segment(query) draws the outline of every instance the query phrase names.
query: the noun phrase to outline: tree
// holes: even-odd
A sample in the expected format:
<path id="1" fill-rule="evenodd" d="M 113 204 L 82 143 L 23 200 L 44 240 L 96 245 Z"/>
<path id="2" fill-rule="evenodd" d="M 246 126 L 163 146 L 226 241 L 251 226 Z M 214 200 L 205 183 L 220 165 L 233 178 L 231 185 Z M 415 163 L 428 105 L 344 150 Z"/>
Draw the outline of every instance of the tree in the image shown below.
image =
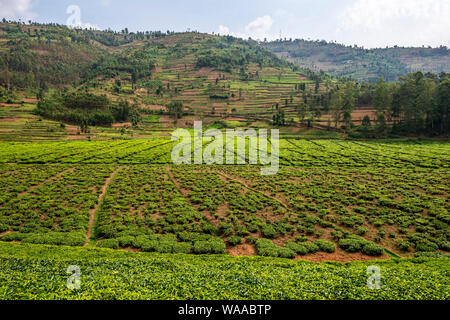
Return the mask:
<path id="1" fill-rule="evenodd" d="M 442 134 L 444 133 L 448 133 L 450 126 L 449 108 L 450 104 L 450 77 L 445 78 L 439 85 L 437 89 L 436 98 L 436 103 L 434 113 L 435 120 L 436 126 L 438 133 Z"/>
<path id="2" fill-rule="evenodd" d="M 355 107 L 356 98 L 355 97 L 355 84 L 352 82 L 347 82 L 347 83 L 343 90 L 342 100 L 342 104 L 343 120 L 347 127 L 351 127 L 353 123 L 352 124 L 352 119 L 351 114 L 353 111 Z"/>
<path id="3" fill-rule="evenodd" d="M 183 103 L 179 101 L 172 101 L 166 106 L 170 115 L 177 119 L 181 118 L 184 108 Z"/>
<path id="4" fill-rule="evenodd" d="M 337 128 L 341 118 L 342 108 L 341 110 L 343 103 L 343 94 L 342 90 L 337 90 L 332 94 L 330 103 L 330 107 L 331 113 L 335 128 Z"/>
<path id="5" fill-rule="evenodd" d="M 390 119 L 392 112 L 391 114 L 392 104 L 392 96 L 390 91 L 389 84 L 385 82 L 383 78 L 380 78 L 376 84 L 374 94 L 373 101 L 377 114 L 383 114 Z"/>

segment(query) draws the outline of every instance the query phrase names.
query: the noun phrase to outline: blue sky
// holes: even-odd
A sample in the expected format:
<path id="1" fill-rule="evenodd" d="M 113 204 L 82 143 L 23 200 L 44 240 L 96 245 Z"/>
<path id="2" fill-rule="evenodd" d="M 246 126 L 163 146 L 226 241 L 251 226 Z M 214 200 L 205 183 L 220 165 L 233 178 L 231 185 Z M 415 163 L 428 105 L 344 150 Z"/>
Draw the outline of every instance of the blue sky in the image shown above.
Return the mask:
<path id="1" fill-rule="evenodd" d="M 17 19 L 65 24 L 70 16 L 67 12 L 68 6 L 78 6 L 80 10 L 80 23 L 84 26 L 93 26 L 100 29 L 112 28 L 119 31 L 126 27 L 131 31 L 142 30 L 171 30 L 178 31 L 195 30 L 211 33 L 230 34 L 244 38 L 251 37 L 255 39 L 275 39 L 281 37 L 334 41 L 351 45 L 356 44 L 367 47 L 381 47 L 397 45 L 406 46 L 414 46 L 429 45 L 434 46 L 445 45 L 450 46 L 450 0 L 268 0 L 158 0 L 130 0 L 126 1 L 114 0 L 0 0 L 0 18 Z"/>

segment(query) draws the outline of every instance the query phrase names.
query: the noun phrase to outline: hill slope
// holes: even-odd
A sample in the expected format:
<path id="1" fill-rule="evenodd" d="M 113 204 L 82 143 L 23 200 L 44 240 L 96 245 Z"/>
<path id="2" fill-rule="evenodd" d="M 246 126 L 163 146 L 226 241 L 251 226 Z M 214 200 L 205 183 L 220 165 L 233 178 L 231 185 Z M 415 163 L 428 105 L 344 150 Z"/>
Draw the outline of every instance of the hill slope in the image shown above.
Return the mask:
<path id="1" fill-rule="evenodd" d="M 380 49 L 366 49 L 321 41 L 309 41 L 296 39 L 292 41 L 278 41 L 262 43 L 263 47 L 275 53 L 280 57 L 284 58 L 303 68 L 309 68 L 317 71 L 322 70 L 328 72 L 334 76 L 340 76 L 351 77 L 356 80 L 361 81 L 369 81 L 373 82 L 383 77 L 388 81 L 395 81 L 399 76 L 403 76 L 410 72 L 420 71 L 437 73 L 450 71 L 450 52 L 446 47 L 434 48 L 403 48 L 399 47 Z"/>

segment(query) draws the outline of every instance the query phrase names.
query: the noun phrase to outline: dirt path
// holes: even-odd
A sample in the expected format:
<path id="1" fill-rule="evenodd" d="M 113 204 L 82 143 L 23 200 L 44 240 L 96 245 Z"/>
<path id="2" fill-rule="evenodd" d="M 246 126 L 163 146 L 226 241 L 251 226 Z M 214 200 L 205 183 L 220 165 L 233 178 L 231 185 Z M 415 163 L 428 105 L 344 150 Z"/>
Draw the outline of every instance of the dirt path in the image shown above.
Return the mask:
<path id="1" fill-rule="evenodd" d="M 20 197 L 25 195 L 31 192 L 37 188 L 42 186 L 47 183 L 61 176 L 65 173 L 74 170 L 74 168 L 69 168 L 67 169 L 62 171 L 55 175 L 36 185 L 32 186 L 27 190 L 17 195 L 19 196 L 16 197 Z"/>
<path id="2" fill-rule="evenodd" d="M 169 166 L 167 166 L 166 169 L 167 172 L 169 177 L 176 187 L 177 189 L 183 196 L 192 208 L 198 209 L 199 206 L 194 205 L 188 198 L 186 191 L 182 189 L 180 183 L 176 180 L 171 171 Z M 208 211 L 203 211 L 202 213 L 205 218 L 212 224 L 217 227 L 219 225 L 219 221 Z"/>
<path id="3" fill-rule="evenodd" d="M 124 166 L 118 166 L 114 171 L 105 181 L 105 184 L 102 186 L 101 193 L 99 196 L 96 206 L 92 209 L 90 211 L 90 216 L 88 229 L 86 239 L 85 245 L 83 246 L 87 246 L 91 237 L 96 213 L 98 210 L 106 193 L 107 190 L 110 183 L 114 177 L 123 167 Z"/>
<path id="4" fill-rule="evenodd" d="M 12 233 L 12 231 L 8 231 L 0 233 L 0 237 L 1 237 L 8 234 Z"/>
<path id="5" fill-rule="evenodd" d="M 236 183 L 238 183 L 245 187 L 247 189 L 260 194 L 267 198 L 269 198 L 281 204 L 285 209 L 290 210 L 288 206 L 284 201 L 270 195 L 258 190 L 251 187 L 245 182 L 243 180 L 235 178 L 225 173 L 219 171 L 215 171 L 219 175 Z"/>

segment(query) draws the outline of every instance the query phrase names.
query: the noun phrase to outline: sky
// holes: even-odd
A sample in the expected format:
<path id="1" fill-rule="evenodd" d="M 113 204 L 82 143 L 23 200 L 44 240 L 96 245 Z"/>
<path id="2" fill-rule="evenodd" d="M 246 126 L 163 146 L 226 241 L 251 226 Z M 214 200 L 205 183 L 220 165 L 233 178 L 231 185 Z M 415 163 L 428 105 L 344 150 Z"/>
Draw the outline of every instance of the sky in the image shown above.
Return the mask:
<path id="1" fill-rule="evenodd" d="M 103 29 L 109 28 L 119 31 L 127 27 L 131 31 L 159 30 L 164 31 L 186 31 L 193 30 L 210 33 L 228 34 L 244 38 L 265 39 L 271 40 L 284 38 L 334 41 L 348 45 L 356 45 L 368 48 L 392 46 L 429 46 L 436 47 L 443 45 L 450 47 L 450 0 L 255 0 L 84 0 L 0 0 L 0 18 L 26 21 L 30 20 L 45 23 L 51 22 Z"/>

